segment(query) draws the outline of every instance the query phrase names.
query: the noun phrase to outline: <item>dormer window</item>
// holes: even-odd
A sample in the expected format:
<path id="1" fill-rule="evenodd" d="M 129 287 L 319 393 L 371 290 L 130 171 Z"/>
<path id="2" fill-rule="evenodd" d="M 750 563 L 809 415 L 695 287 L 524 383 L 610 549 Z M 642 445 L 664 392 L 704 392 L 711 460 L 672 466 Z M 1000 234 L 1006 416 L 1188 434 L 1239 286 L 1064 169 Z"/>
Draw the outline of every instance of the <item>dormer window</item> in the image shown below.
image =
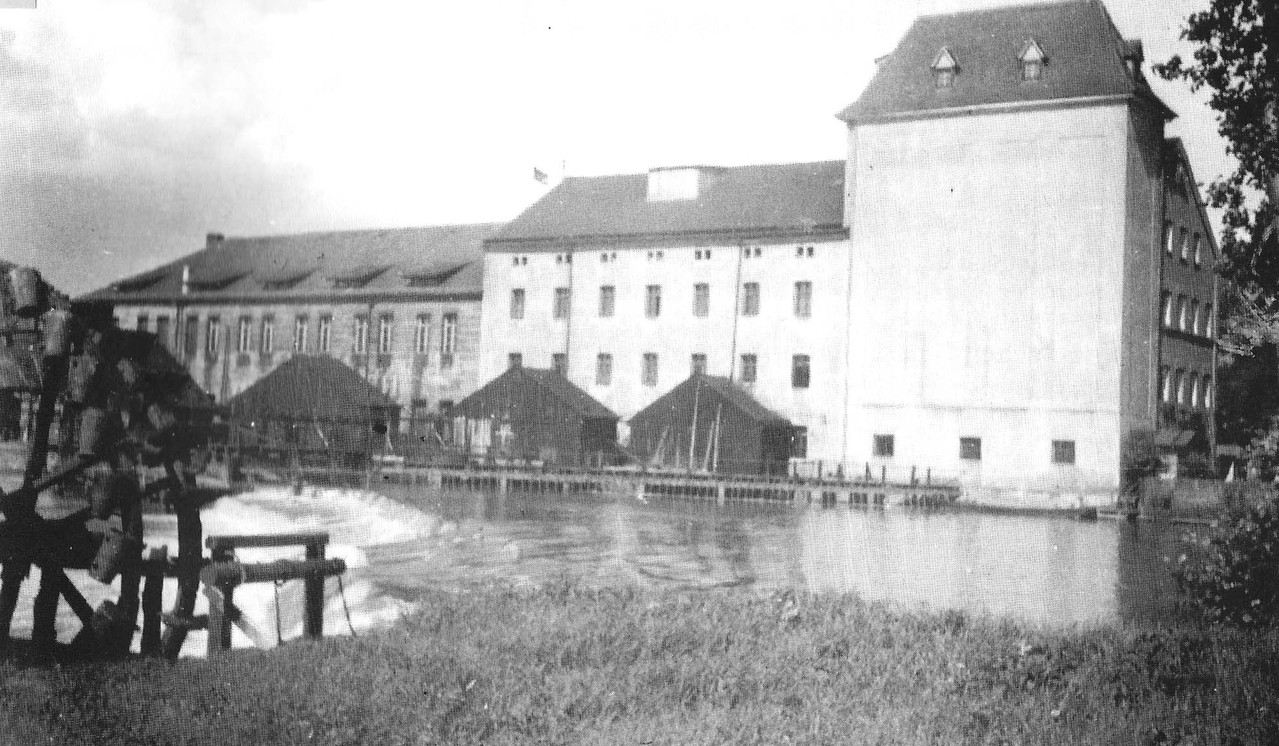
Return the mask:
<path id="1" fill-rule="evenodd" d="M 934 60 L 931 66 L 933 73 L 936 88 L 941 89 L 952 87 L 958 68 L 957 62 L 948 49 L 943 47 Z"/>
<path id="2" fill-rule="evenodd" d="M 1042 49 L 1032 38 L 1027 42 L 1020 55 L 1022 81 L 1036 81 L 1041 79 L 1044 68 L 1048 60 Z"/>

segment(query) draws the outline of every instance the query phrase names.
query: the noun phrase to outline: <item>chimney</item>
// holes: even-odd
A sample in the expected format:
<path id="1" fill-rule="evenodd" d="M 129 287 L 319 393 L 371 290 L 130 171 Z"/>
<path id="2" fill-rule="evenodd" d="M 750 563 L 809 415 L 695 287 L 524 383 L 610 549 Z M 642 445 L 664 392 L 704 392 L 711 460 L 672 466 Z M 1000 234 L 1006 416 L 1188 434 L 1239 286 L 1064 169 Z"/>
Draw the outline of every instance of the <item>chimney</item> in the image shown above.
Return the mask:
<path id="1" fill-rule="evenodd" d="M 206 250 L 210 250 L 218 248 L 225 239 L 225 235 L 221 233 L 211 232 L 206 234 Z"/>
<path id="2" fill-rule="evenodd" d="M 1141 66 L 1144 61 L 1144 47 L 1141 39 L 1125 39 L 1123 43 L 1123 57 L 1130 75 L 1137 77 L 1141 75 Z"/>

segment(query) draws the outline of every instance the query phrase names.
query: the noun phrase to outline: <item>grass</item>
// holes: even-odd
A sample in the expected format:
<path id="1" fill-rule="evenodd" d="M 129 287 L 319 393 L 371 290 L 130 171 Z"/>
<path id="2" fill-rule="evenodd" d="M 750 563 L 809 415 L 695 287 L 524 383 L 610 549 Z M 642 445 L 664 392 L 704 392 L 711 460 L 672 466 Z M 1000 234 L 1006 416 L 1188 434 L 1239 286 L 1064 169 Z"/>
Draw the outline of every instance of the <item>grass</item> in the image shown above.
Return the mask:
<path id="1" fill-rule="evenodd" d="M 710 593 L 688 596 L 554 584 L 533 590 L 494 586 L 426 595 L 424 610 L 383 631 L 363 637 L 292 644 L 277 652 L 239 651 L 216 660 L 148 661 L 25 667 L 11 660 L 0 664 L 0 707 L 9 709 L 0 737 L 14 743 L 101 744 L 752 744 L 810 743 L 821 744 L 1279 744 L 1279 633 L 1112 629 L 1048 631 L 954 613 L 903 613 L 850 598 L 782 594 Z"/>

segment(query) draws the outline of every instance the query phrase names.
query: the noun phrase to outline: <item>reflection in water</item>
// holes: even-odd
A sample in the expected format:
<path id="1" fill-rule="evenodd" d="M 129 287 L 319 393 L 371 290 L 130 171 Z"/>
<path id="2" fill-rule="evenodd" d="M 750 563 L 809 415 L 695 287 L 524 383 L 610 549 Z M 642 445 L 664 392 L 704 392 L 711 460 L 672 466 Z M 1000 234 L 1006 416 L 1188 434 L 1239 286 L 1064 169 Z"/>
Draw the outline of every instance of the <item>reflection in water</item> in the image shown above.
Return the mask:
<path id="1" fill-rule="evenodd" d="M 804 588 L 820 592 L 853 592 L 864 598 L 937 608 L 957 608 L 1052 625 L 1174 620 L 1174 589 L 1165 559 L 1179 552 L 1179 531 L 1174 527 L 1101 522 L 1086 523 L 1059 518 L 816 507 L 765 503 L 731 503 L 723 507 L 705 502 L 654 500 L 644 503 L 627 496 L 585 496 L 424 492 L 392 487 L 387 492 L 440 518 L 431 532 L 405 542 L 366 548 L 373 581 L 408 598 L 420 587 L 454 587 L 485 579 L 535 583 L 565 577 L 596 585 L 632 584 L 655 589 L 687 590 L 719 587 Z"/>

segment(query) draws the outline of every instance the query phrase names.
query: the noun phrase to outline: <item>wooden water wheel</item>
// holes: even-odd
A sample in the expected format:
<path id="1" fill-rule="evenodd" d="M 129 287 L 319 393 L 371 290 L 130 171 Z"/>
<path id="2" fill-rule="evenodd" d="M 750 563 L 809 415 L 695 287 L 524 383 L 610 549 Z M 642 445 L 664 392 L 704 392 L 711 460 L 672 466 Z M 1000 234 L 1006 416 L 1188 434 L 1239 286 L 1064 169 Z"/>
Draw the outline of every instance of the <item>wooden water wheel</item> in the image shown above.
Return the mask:
<path id="1" fill-rule="evenodd" d="M 61 648 L 56 639 L 55 620 L 59 602 L 64 599 L 83 624 L 69 649 L 83 655 L 118 655 L 128 652 L 137 625 L 141 580 L 145 577 L 142 652 L 176 658 L 190 627 L 202 563 L 201 497 L 190 466 L 207 446 L 216 421 L 216 407 L 153 334 L 116 329 L 110 307 L 70 303 L 46 285 L 35 270 L 17 267 L 0 274 L 0 392 L 26 400 L 26 461 L 20 488 L 0 495 L 0 615 L 0 644 L 8 643 L 21 585 L 35 565 L 41 574 L 33 606 L 32 644 L 41 649 Z M 143 558 L 143 502 L 149 498 L 162 500 L 177 512 L 179 548 L 174 562 L 160 549 Z M 92 608 L 65 572 L 70 569 L 86 570 L 94 582 L 109 583 L 120 576 L 119 598 Z M 166 576 L 178 578 L 178 596 L 164 633 L 160 635 L 160 588 Z M 49 519 L 36 509 L 40 495 L 57 491 L 65 515 Z"/>

